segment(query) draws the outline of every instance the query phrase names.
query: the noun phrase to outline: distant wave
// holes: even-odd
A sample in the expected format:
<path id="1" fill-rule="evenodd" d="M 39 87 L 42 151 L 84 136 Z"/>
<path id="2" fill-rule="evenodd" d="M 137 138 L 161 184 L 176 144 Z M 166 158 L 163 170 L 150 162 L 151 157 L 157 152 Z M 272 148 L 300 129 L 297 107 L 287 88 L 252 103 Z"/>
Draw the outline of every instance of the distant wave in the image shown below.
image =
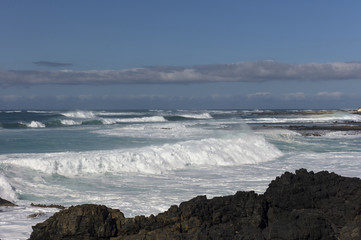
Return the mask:
<path id="1" fill-rule="evenodd" d="M 40 114 L 53 113 L 53 111 L 49 111 L 35 110 L 28 110 L 25 112 L 30 113 L 39 113 Z"/>
<path id="2" fill-rule="evenodd" d="M 209 136 L 214 132 L 201 129 L 202 128 L 189 127 L 189 124 L 185 124 L 172 122 L 168 122 L 165 124 L 161 122 L 158 124 L 133 124 L 124 126 L 117 128 L 107 128 L 93 131 L 94 133 L 103 135 L 123 137 L 140 138 L 148 137 L 154 139 L 181 139 L 185 138 L 190 140 L 193 139 L 199 139 L 199 136 Z"/>
<path id="3" fill-rule="evenodd" d="M 254 164 L 275 159 L 283 154 L 276 147 L 269 143 L 261 136 L 250 134 L 245 134 L 236 138 L 220 139 L 210 138 L 202 140 L 193 140 L 171 144 L 166 144 L 159 146 L 151 146 L 135 149 L 104 151 L 80 152 L 71 152 L 40 154 L 13 154 L 0 156 L 0 159 L 3 164 L 11 164 L 29 168 L 51 174 L 58 174 L 68 176 L 87 174 L 99 174 L 107 172 L 137 172 L 153 174 L 160 174 L 165 172 L 184 168 L 188 166 L 206 165 L 217 166 L 228 166 L 246 164 Z"/>
<path id="4" fill-rule="evenodd" d="M 102 118 L 98 119 L 98 121 L 105 125 L 109 125 L 119 123 L 138 123 L 157 122 L 165 122 L 167 121 L 164 117 L 160 116 L 153 116 L 151 117 L 146 117 L 128 118 Z"/>
<path id="5" fill-rule="evenodd" d="M 69 126 L 80 125 L 83 123 L 81 121 L 67 120 L 60 120 L 60 123 L 65 126 Z"/>
<path id="6" fill-rule="evenodd" d="M 20 113 L 23 111 L 19 110 L 6 110 L 8 111 L 3 111 L 1 112 L 8 113 Z"/>
<path id="7" fill-rule="evenodd" d="M 271 117 L 261 118 L 249 119 L 245 119 L 246 123 L 324 123 L 345 122 L 361 122 L 361 115 L 358 115 L 346 113 L 338 113 L 334 114 L 316 115 L 312 115 L 305 117 L 284 117 L 286 118 L 278 117 Z"/>
<path id="8" fill-rule="evenodd" d="M 90 111 L 73 111 L 69 112 L 64 112 L 60 114 L 62 115 L 69 118 L 79 118 L 83 119 L 96 118 L 96 116 L 94 112 Z"/>
<path id="9" fill-rule="evenodd" d="M 0 127 L 5 128 L 15 129 L 20 128 L 37 128 L 56 127 L 67 126 L 90 125 L 110 125 L 120 123 L 148 123 L 165 122 L 167 121 L 164 117 L 160 116 L 154 116 L 152 117 L 128 118 L 94 118 L 96 119 L 89 118 L 89 120 L 84 119 L 81 121 L 77 120 L 69 119 L 54 120 L 46 122 L 34 121 L 29 122 L 7 123 L 0 124 Z M 77 119 L 82 119 L 81 117 Z"/>
<path id="10" fill-rule="evenodd" d="M 44 128 L 46 127 L 45 124 L 42 123 L 37 121 L 32 121 L 29 123 L 22 123 L 25 125 L 30 128 Z"/>
<path id="11" fill-rule="evenodd" d="M 96 115 L 101 116 L 131 116 L 142 115 L 145 113 L 143 112 L 105 112 L 101 111 L 103 112 L 97 112 Z"/>
<path id="12" fill-rule="evenodd" d="M 185 118 L 194 119 L 212 119 L 213 117 L 208 113 L 202 113 L 198 114 L 179 114 L 178 116 Z"/>
<path id="13" fill-rule="evenodd" d="M 118 123 L 134 123 L 155 122 L 161 122 L 168 121 L 162 116 L 156 116 L 136 117 L 130 118 L 126 117 L 122 118 L 106 118 L 100 117 L 97 115 L 106 116 L 124 116 L 129 114 L 124 113 L 106 112 L 97 113 L 92 111 L 72 111 L 74 112 L 70 112 L 60 113 L 64 116 L 74 119 L 93 119 L 90 121 L 83 121 L 82 124 L 102 124 L 106 125 Z M 130 115 L 138 115 L 133 113 Z"/>
<path id="14" fill-rule="evenodd" d="M 109 121 L 113 120 L 115 124 L 116 123 L 137 123 L 154 122 L 166 122 L 167 120 L 162 116 L 152 116 L 150 117 L 144 117 L 130 118 L 126 118 L 108 119 L 103 119 L 105 120 L 109 120 Z"/>

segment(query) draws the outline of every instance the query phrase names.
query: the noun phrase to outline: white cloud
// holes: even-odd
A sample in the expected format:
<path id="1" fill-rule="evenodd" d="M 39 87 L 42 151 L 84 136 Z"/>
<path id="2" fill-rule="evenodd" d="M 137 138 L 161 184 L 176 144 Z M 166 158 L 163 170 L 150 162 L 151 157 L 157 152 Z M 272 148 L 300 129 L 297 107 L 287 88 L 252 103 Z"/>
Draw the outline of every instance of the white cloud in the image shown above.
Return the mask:
<path id="1" fill-rule="evenodd" d="M 341 92 L 335 91 L 337 92 L 329 92 L 323 91 L 325 92 L 320 92 L 316 94 L 315 93 L 315 97 L 325 99 L 337 99 L 341 98 L 344 94 Z"/>
<path id="2" fill-rule="evenodd" d="M 16 95 L 11 94 L 9 95 L 0 96 L 0 99 L 3 101 L 16 101 L 20 99 L 22 97 L 20 97 Z"/>
<path id="3" fill-rule="evenodd" d="M 77 97 L 81 100 L 88 100 L 94 97 L 90 94 L 86 94 L 88 95 L 82 94 L 84 95 L 80 95 Z"/>
<path id="4" fill-rule="evenodd" d="M 361 79 L 361 63 L 357 62 L 310 63 L 302 64 L 290 64 L 273 61 L 260 61 L 256 62 L 243 62 L 228 64 L 194 66 L 189 68 L 182 67 L 162 66 L 116 70 L 100 70 L 78 71 L 69 70 L 49 71 L 26 71 L 0 70 L 0 85 L 6 86 L 19 85 L 48 84 L 113 84 L 136 83 L 191 83 L 195 82 L 199 83 L 206 82 L 257 82 L 279 80 L 338 80 Z"/>
<path id="5" fill-rule="evenodd" d="M 65 100 L 69 97 L 65 95 L 57 95 L 56 98 L 58 100 L 63 101 L 61 100 Z"/>
<path id="6" fill-rule="evenodd" d="M 257 92 L 255 93 L 249 94 L 248 93 L 247 98 L 267 98 L 271 96 L 271 93 L 267 92 Z"/>
<path id="7" fill-rule="evenodd" d="M 302 100 L 306 99 L 306 94 L 302 92 L 297 92 L 295 93 L 289 93 L 283 94 L 282 98 L 286 100 Z"/>

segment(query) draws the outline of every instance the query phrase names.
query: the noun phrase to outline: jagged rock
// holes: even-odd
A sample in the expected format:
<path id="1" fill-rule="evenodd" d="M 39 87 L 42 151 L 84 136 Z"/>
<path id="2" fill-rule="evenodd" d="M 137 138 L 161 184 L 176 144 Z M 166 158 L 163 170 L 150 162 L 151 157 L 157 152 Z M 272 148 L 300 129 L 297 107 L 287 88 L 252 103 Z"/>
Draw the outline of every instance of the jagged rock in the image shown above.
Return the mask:
<path id="1" fill-rule="evenodd" d="M 264 195 L 269 204 L 268 221 L 268 227 L 266 230 L 270 239 L 283 231 L 283 239 L 338 239 L 346 231 L 354 231 L 352 227 L 356 217 L 361 215 L 361 180 L 357 178 L 348 178 L 324 171 L 318 173 L 308 172 L 304 169 L 296 171 L 296 174 L 286 173 L 272 181 Z M 358 225 L 358 232 L 361 228 L 361 225 Z M 339 230 L 347 225 L 343 231 Z M 285 231 L 287 228 L 292 230 Z M 342 238 L 346 240 L 351 238 Z"/>
<path id="2" fill-rule="evenodd" d="M 117 236 L 118 232 L 117 231 L 120 227 L 120 222 L 124 219 L 124 215 L 118 210 L 111 209 L 101 205 L 86 204 L 69 208 L 58 212 L 44 222 L 36 225 L 33 229 L 30 239 L 53 239 L 51 240 L 66 239 L 70 240 L 73 239 L 85 240 L 100 239 L 108 239 Z"/>
<path id="3" fill-rule="evenodd" d="M 119 211 L 96 205 L 82 205 L 63 210 L 44 222 L 36 225 L 30 239 L 109 239 L 118 240 L 153 239 L 291 239 L 361 239 L 361 180 L 357 178 L 350 178 L 342 177 L 333 173 L 324 172 L 314 173 L 302 169 L 293 174 L 288 172 L 272 181 L 264 195 L 259 195 L 253 192 L 238 192 L 234 195 L 209 199 L 204 196 L 199 196 L 177 206 L 171 206 L 169 210 L 154 216 L 138 216 L 134 218 L 127 218 Z"/>
<path id="4" fill-rule="evenodd" d="M 17 206 L 15 204 L 7 200 L 0 198 L 0 206 Z"/>

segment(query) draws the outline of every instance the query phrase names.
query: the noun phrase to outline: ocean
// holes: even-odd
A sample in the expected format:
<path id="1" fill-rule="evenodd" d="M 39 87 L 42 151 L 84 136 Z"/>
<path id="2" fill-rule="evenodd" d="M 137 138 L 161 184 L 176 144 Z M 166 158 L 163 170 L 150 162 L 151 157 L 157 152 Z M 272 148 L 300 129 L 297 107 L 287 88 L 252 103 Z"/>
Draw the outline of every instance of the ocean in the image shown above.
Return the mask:
<path id="1" fill-rule="evenodd" d="M 198 195 L 205 195 L 209 198 L 233 194 L 237 191 L 252 191 L 263 193 L 271 181 L 286 171 L 293 172 L 301 167 L 314 172 L 325 170 L 349 177 L 361 177 L 361 115 L 345 110 L 184 110 L 90 111 L 10 111 L 0 111 L 0 197 L 16 203 L 17 207 L 0 207 L 0 239 L 28 239 L 32 230 L 31 226 L 43 221 L 59 209 L 35 207 L 30 204 L 55 204 L 67 206 L 89 203 L 100 204 L 119 209 L 128 217 L 155 214 L 166 210 L 172 205 L 177 205 Z"/>

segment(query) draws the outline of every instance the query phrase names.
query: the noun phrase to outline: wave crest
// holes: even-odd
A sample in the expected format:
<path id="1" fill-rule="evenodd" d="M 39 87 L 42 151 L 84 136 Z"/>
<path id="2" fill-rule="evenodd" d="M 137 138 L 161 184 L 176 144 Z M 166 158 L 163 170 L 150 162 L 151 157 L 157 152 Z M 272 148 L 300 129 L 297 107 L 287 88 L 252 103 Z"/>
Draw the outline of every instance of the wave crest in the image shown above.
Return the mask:
<path id="1" fill-rule="evenodd" d="M 26 126 L 30 128 L 44 128 L 46 127 L 45 124 L 42 123 L 37 121 L 32 121 L 29 123 L 25 123 Z"/>
<path id="2" fill-rule="evenodd" d="M 69 118 L 79 118 L 84 119 L 95 118 L 96 116 L 94 112 L 90 111 L 74 111 L 70 112 L 65 112 L 60 114 L 62 115 Z"/>
<path id="3" fill-rule="evenodd" d="M 118 173 L 125 172 L 137 172 L 155 174 L 160 174 L 165 172 L 184 168 L 188 166 L 206 165 L 217 166 L 228 166 L 246 164 L 253 164 L 271 160 L 283 155 L 276 147 L 269 143 L 261 136 L 250 134 L 245 134 L 241 136 L 224 139 L 211 138 L 200 140 L 194 140 L 159 146 L 152 146 L 135 149 L 104 151 L 80 152 L 81 153 L 71 152 L 40 154 L 17 154 L 9 155 L 2 162 L 29 168 L 51 174 L 58 174 L 68 176 L 87 174 L 98 174 L 108 172 Z"/>
<path id="4" fill-rule="evenodd" d="M 16 194 L 13 188 L 4 176 L 0 173 L 0 197 L 9 201 L 13 201 L 13 202 L 17 200 Z"/>

